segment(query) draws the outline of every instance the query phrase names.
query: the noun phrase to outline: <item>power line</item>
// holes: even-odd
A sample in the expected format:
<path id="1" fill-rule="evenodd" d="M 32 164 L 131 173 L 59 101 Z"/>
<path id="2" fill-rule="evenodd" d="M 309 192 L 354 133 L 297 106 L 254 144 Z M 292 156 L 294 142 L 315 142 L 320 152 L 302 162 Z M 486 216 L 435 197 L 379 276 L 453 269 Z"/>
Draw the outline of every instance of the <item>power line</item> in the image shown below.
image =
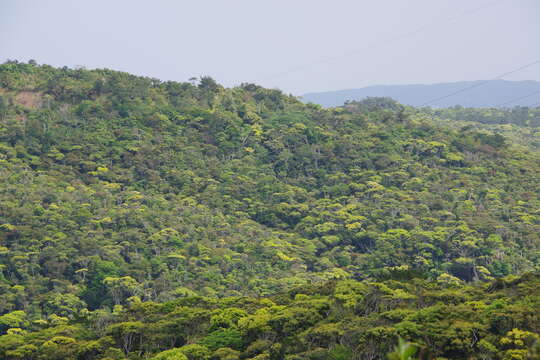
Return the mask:
<path id="1" fill-rule="evenodd" d="M 458 94 L 480 86 L 482 86 L 491 81 L 500 79 L 506 76 L 514 73 L 537 64 L 540 63 L 540 59 L 533 62 L 525 65 L 518 68 L 497 76 L 489 80 L 483 81 L 461 89 L 453 92 L 449 94 L 433 99 L 424 103 L 419 106 L 421 107 L 426 106 L 434 102 L 436 102 Z"/>
<path id="2" fill-rule="evenodd" d="M 525 99 L 540 93 L 540 90 L 539 90 L 524 96 L 519 97 L 509 101 L 495 105 L 495 107 L 498 107 L 506 105 L 520 100 Z"/>
<path id="3" fill-rule="evenodd" d="M 492 6 L 496 3 L 503 1 L 504 0 L 493 0 L 471 9 L 468 9 L 454 16 L 449 17 L 445 17 L 441 20 L 435 20 L 420 27 L 412 31 L 392 37 L 382 42 L 377 41 L 365 47 L 356 49 L 342 54 L 310 63 L 304 64 L 264 78 L 260 79 L 261 81 L 268 80 L 284 76 L 296 72 L 300 71 L 306 68 L 340 59 L 354 55 L 367 50 L 372 50 L 384 46 L 388 44 L 420 33 L 434 25 L 440 25 L 442 21 L 447 20 L 451 23 L 457 21 L 462 17 L 479 11 Z M 436 18 L 439 19 L 440 15 Z"/>

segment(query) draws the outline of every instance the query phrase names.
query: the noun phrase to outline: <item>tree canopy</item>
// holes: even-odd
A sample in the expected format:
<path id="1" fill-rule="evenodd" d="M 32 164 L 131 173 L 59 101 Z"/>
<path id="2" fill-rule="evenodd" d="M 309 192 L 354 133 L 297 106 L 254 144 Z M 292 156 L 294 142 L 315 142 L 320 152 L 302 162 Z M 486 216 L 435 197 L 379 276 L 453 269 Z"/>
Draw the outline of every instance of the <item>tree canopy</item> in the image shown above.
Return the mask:
<path id="1" fill-rule="evenodd" d="M 92 70 L 61 68 L 13 61 L 0 65 L 0 289 L 0 354 L 6 359 L 140 359 L 248 359 L 346 359 L 364 352 L 378 358 L 391 351 L 400 336 L 425 348 L 438 348 L 436 356 L 448 358 L 481 357 L 508 351 L 507 359 L 527 356 L 537 337 L 535 277 L 512 278 L 540 270 L 540 136 L 537 110 L 414 109 L 387 99 L 373 98 L 330 109 L 300 102 L 298 98 L 251 84 L 226 89 L 208 76 L 189 83 L 166 82 L 105 69 Z M 499 301 L 481 300 L 489 285 L 506 294 Z M 505 312 L 495 325 L 481 318 L 501 305 Z"/>

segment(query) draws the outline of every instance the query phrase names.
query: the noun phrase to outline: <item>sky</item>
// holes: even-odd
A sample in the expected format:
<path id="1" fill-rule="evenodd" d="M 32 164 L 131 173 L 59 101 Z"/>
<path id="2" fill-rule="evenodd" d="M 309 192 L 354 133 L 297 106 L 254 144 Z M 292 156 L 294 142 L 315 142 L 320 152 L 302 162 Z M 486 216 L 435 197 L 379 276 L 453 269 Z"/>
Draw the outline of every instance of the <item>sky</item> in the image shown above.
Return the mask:
<path id="1" fill-rule="evenodd" d="M 309 92 L 357 88 L 371 85 L 390 84 L 431 83 L 490 79 L 540 59 L 540 0 L 232 0 L 79 0 L 0 0 L 0 63 L 8 59 L 23 61 L 34 59 L 39 63 L 60 66 L 114 69 L 165 80 L 186 81 L 192 77 L 207 75 L 226 86 L 234 86 L 244 82 L 251 82 L 297 95 Z M 504 77 L 508 80 L 540 80 L 540 63 Z"/>

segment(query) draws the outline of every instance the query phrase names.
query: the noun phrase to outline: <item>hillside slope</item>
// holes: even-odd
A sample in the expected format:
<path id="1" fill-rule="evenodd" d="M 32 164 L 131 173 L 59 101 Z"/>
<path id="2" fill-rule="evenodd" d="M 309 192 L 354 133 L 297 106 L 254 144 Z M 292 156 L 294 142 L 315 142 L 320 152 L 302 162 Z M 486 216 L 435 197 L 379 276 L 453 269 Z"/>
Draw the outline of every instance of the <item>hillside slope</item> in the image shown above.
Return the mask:
<path id="1" fill-rule="evenodd" d="M 367 279 L 406 270 L 431 279 L 449 275 L 465 282 L 536 270 L 539 264 L 540 204 L 539 154 L 513 147 L 502 136 L 465 128 L 454 130 L 435 125 L 429 117 L 390 101 L 372 109 L 357 103 L 341 109 L 325 110 L 252 84 L 227 90 L 206 77 L 197 84 L 165 82 L 108 70 L 71 70 L 11 62 L 0 66 L 0 256 L 2 267 L 0 313 L 22 309 L 38 316 L 54 314 L 56 295 L 68 293 L 79 306 L 92 309 L 122 304 L 133 294 L 147 300 L 164 301 L 191 294 L 210 296 L 265 295 L 310 282 L 342 278 Z"/>
<path id="2" fill-rule="evenodd" d="M 430 105 L 437 107 L 450 107 L 454 106 L 475 107 L 494 107 L 521 97 L 527 97 L 507 105 L 508 106 L 527 106 L 531 104 L 540 102 L 540 81 L 518 81 L 492 80 L 490 81 L 471 81 L 431 84 L 389 85 L 370 86 L 365 88 L 323 92 L 310 93 L 302 95 L 303 101 L 319 104 L 325 107 L 341 106 L 347 101 L 361 100 L 367 97 L 390 97 L 404 104 L 412 106 L 421 106 L 430 101 L 469 87 L 474 87 L 469 90 L 434 102 Z"/>
<path id="3" fill-rule="evenodd" d="M 458 316 L 447 321 L 470 328 L 473 345 L 462 350 L 447 333 L 430 332 L 453 340 L 432 339 L 415 330 L 432 309 L 414 316 L 407 307 L 431 306 L 416 286 L 440 290 L 439 299 L 447 300 L 447 287 L 466 287 L 463 282 L 482 281 L 538 270 L 540 262 L 540 158 L 534 147 L 516 147 L 500 134 L 468 126 L 453 129 L 436 123 L 434 113 L 426 114 L 383 98 L 327 110 L 249 83 L 227 90 L 206 76 L 196 84 L 158 81 L 109 70 L 75 70 L 12 62 L 0 65 L 0 356 L 9 359 L 142 359 L 165 349 L 186 345 L 181 354 L 163 354 L 159 359 L 208 360 L 215 349 L 212 359 L 327 359 L 327 351 L 344 345 L 334 356 L 372 356 L 355 348 L 385 344 L 372 349 L 380 359 L 398 334 L 428 346 L 434 340 L 439 354 L 451 358 L 515 349 L 498 343 L 512 330 L 508 324 L 464 324 Z M 534 313 L 536 295 L 527 290 L 530 283 L 509 294 L 514 304 L 522 293 L 532 297 L 516 306 L 496 301 L 486 312 L 499 310 L 523 331 L 534 331 L 538 319 L 526 314 Z M 292 291 L 309 283 L 328 284 L 345 279 L 366 280 L 346 282 L 330 305 L 318 298 L 331 295 L 325 290 L 311 290 L 312 300 L 299 294 L 294 303 L 281 299 L 250 305 L 251 298 Z M 348 315 L 361 325 L 362 340 L 349 341 L 345 324 L 320 323 L 322 314 Z M 237 320 L 262 307 L 257 316 L 239 327 Z M 479 335 L 487 340 L 483 347 L 476 345 Z M 390 324 L 407 321 L 395 330 Z"/>

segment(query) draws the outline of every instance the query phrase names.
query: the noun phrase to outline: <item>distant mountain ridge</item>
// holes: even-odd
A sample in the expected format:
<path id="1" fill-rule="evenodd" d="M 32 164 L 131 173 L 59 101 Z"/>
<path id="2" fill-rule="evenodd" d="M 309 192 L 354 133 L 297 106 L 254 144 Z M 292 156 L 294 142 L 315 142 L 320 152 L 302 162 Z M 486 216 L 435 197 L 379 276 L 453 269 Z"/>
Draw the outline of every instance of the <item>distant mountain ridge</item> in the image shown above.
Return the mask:
<path id="1" fill-rule="evenodd" d="M 325 107 L 339 106 L 350 100 L 360 100 L 367 97 L 390 97 L 404 104 L 415 106 L 421 106 L 425 103 L 463 89 L 473 87 L 458 94 L 430 103 L 431 107 L 449 107 L 459 105 L 466 107 L 495 107 L 507 102 L 517 100 L 503 106 L 528 106 L 540 102 L 540 81 L 535 81 L 479 80 L 477 81 L 468 81 L 447 83 L 427 84 L 395 85 L 378 85 L 355 89 L 309 93 L 302 96 L 302 101 L 319 104 Z"/>

